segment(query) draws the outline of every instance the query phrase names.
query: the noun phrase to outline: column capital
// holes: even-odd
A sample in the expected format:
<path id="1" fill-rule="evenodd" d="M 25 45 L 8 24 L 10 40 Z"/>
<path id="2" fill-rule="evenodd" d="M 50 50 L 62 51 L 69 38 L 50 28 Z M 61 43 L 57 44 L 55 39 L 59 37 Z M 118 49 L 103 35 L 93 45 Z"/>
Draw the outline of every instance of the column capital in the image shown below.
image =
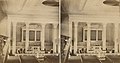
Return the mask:
<path id="1" fill-rule="evenodd" d="M 57 28 L 58 24 L 57 23 L 53 23 L 53 28 Z"/>
<path id="2" fill-rule="evenodd" d="M 69 21 L 69 25 L 70 24 L 73 22 Z"/>
<path id="3" fill-rule="evenodd" d="M 74 22 L 74 26 L 77 27 L 78 26 L 78 22 Z"/>
<path id="4" fill-rule="evenodd" d="M 90 28 L 91 24 L 90 22 L 87 22 L 87 27 Z"/>
<path id="5" fill-rule="evenodd" d="M 26 29 L 30 28 L 29 27 L 29 24 L 31 23 L 27 22 L 25 23 L 26 25 Z"/>
<path id="6" fill-rule="evenodd" d="M 106 23 L 102 23 L 103 26 L 106 26 L 108 24 Z"/>
<path id="7" fill-rule="evenodd" d="M 13 22 L 13 26 L 16 26 L 17 22 Z"/>
<path id="8" fill-rule="evenodd" d="M 46 24 L 47 23 L 43 23 L 41 24 L 42 28 L 45 28 Z"/>
<path id="9" fill-rule="evenodd" d="M 88 22 L 85 24 L 90 25 L 91 25 L 91 22 Z"/>
<path id="10" fill-rule="evenodd" d="M 29 25 L 31 23 L 29 22 L 25 22 L 25 24 Z"/>
<path id="11" fill-rule="evenodd" d="M 119 25 L 119 23 L 114 23 L 115 27 L 118 27 Z"/>
<path id="12" fill-rule="evenodd" d="M 91 25 L 91 22 L 87 22 L 87 25 Z"/>

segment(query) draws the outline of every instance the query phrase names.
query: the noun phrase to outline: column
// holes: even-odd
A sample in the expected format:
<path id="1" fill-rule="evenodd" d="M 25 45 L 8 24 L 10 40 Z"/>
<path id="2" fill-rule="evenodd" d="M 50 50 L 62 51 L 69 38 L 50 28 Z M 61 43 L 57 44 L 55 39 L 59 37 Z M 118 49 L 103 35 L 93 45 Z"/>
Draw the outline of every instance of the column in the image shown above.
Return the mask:
<path id="1" fill-rule="evenodd" d="M 119 50 L 118 48 L 120 54 L 120 42 L 118 45 Z"/>
<path id="2" fill-rule="evenodd" d="M 13 40 L 12 49 L 12 53 L 15 54 L 16 52 L 16 24 L 18 23 L 14 22 L 13 23 Z"/>
<path id="3" fill-rule="evenodd" d="M 71 38 L 70 47 L 70 52 L 72 52 L 72 22 L 69 22 L 69 37 Z"/>
<path id="4" fill-rule="evenodd" d="M 26 36 L 25 49 L 26 54 L 29 46 L 29 23 L 27 21 L 26 26 Z"/>
<path id="5" fill-rule="evenodd" d="M 9 45 L 9 54 L 11 50 L 11 21 L 8 21 L 7 24 L 7 32 L 8 30 L 7 35 L 8 37 L 7 42 Z"/>
<path id="6" fill-rule="evenodd" d="M 96 41 L 98 41 L 98 31 L 100 30 L 96 30 Z"/>
<path id="7" fill-rule="evenodd" d="M 90 40 L 91 32 L 90 34 L 91 29 L 90 31 L 91 23 L 87 23 L 87 53 L 90 49 L 90 45 L 91 39 Z"/>
<path id="8" fill-rule="evenodd" d="M 85 30 L 83 28 L 83 42 L 85 42 Z"/>
<path id="9" fill-rule="evenodd" d="M 22 43 L 24 41 L 23 38 L 23 29 L 22 32 Z"/>
<path id="10" fill-rule="evenodd" d="M 103 44 L 102 42 L 103 50 L 106 50 L 106 25 L 108 24 L 104 23 L 103 24 L 103 29 L 102 34 L 102 38 Z"/>
<path id="11" fill-rule="evenodd" d="M 44 23 L 40 24 L 42 25 L 41 36 L 41 50 L 44 50 L 45 48 L 44 44 L 45 40 L 45 24 Z"/>
<path id="12" fill-rule="evenodd" d="M 57 25 L 59 24 L 53 24 L 53 52 L 56 53 L 56 48 L 57 42 L 56 44 L 57 40 Z"/>
<path id="13" fill-rule="evenodd" d="M 36 42 L 37 40 L 36 37 L 37 38 L 36 34 L 37 30 L 35 30 L 35 40 Z"/>
<path id="14" fill-rule="evenodd" d="M 118 51 L 118 28 L 119 30 L 118 26 L 119 28 L 119 23 L 114 23 L 115 27 L 114 36 L 114 45 L 115 53 L 119 52 Z"/>
<path id="15" fill-rule="evenodd" d="M 61 42 L 60 35 L 58 41 L 57 39 L 58 43 L 58 54 L 61 54 L 61 44 L 60 40 Z"/>
<path id="16" fill-rule="evenodd" d="M 78 32 L 78 22 L 74 22 L 74 54 L 78 53 L 77 52 L 77 39 L 78 41 L 77 37 L 78 38 L 77 34 L 78 34 L 77 30 Z"/>

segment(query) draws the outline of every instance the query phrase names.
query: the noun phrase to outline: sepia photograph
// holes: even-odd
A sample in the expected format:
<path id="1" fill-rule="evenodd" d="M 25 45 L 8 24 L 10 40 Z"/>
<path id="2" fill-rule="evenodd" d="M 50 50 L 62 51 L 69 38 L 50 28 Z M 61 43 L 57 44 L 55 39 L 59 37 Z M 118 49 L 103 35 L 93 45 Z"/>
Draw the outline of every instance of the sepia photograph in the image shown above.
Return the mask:
<path id="1" fill-rule="evenodd" d="M 120 0 L 0 0 L 0 63 L 120 63 L 120 11 Z"/>

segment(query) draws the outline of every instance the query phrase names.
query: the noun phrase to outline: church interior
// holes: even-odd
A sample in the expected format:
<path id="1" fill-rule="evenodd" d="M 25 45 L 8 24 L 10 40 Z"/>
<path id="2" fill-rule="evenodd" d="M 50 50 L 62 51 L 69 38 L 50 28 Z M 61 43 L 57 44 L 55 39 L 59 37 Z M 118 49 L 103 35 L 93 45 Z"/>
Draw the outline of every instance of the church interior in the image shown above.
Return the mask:
<path id="1" fill-rule="evenodd" d="M 62 14 L 61 12 L 62 18 L 61 16 L 62 20 L 61 26 L 62 30 L 61 35 L 63 36 L 62 39 L 61 43 L 62 43 L 64 47 L 62 50 L 63 52 L 62 59 L 64 59 L 63 63 L 120 63 L 119 59 L 120 59 L 120 24 L 119 26 L 120 20 L 120 1 L 118 0 L 81 0 L 74 0 L 76 1 L 68 0 L 62 0 Z"/>
<path id="2" fill-rule="evenodd" d="M 0 0 L 0 32 L 1 38 L 0 42 L 4 44 L 0 46 L 1 47 L 3 47 L 1 53 L 1 57 L 0 57 L 2 61 L 0 63 L 59 63 L 60 46 L 59 37 L 59 19 L 58 21 L 59 13 L 59 1 L 57 0 L 51 1 L 53 0 Z M 3 39 L 6 38 L 7 36 L 7 39 Z M 4 43 L 5 41 L 5 45 Z"/>
<path id="3" fill-rule="evenodd" d="M 69 0 L 0 0 L 0 63 L 120 63 L 120 0 Z"/>

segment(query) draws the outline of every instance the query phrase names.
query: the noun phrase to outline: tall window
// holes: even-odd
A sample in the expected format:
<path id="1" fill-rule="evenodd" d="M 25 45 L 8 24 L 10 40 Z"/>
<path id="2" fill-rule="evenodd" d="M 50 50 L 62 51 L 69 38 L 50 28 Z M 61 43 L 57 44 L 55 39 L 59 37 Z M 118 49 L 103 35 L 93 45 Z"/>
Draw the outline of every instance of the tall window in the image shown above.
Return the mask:
<path id="1" fill-rule="evenodd" d="M 102 39 L 102 30 L 96 30 L 98 29 L 94 30 L 91 30 L 90 34 L 91 32 L 90 37 L 91 37 L 90 40 L 93 41 L 98 41 L 96 40 L 101 41 Z M 82 39 L 86 41 L 87 39 L 87 30 L 84 30 L 84 37 L 86 38 Z"/>
<path id="2" fill-rule="evenodd" d="M 26 41 L 26 30 L 23 30 L 23 41 Z"/>
<path id="3" fill-rule="evenodd" d="M 41 32 L 40 31 L 36 31 L 36 41 L 40 41 L 40 39 L 41 33 L 40 35 Z"/>
<path id="4" fill-rule="evenodd" d="M 91 40 L 94 41 L 96 40 L 96 30 L 91 30 Z"/>
<path id="5" fill-rule="evenodd" d="M 102 40 L 102 30 L 98 30 L 98 40 Z"/>
<path id="6" fill-rule="evenodd" d="M 85 40 L 87 40 L 87 30 L 85 30 Z"/>
<path id="7" fill-rule="evenodd" d="M 29 32 L 29 41 L 35 41 L 35 31 L 31 30 Z"/>
<path id="8" fill-rule="evenodd" d="M 29 41 L 40 41 L 41 33 L 41 31 L 39 30 L 29 30 Z M 21 40 L 26 41 L 26 30 L 23 30 L 23 36 L 22 34 L 23 39 Z"/>

